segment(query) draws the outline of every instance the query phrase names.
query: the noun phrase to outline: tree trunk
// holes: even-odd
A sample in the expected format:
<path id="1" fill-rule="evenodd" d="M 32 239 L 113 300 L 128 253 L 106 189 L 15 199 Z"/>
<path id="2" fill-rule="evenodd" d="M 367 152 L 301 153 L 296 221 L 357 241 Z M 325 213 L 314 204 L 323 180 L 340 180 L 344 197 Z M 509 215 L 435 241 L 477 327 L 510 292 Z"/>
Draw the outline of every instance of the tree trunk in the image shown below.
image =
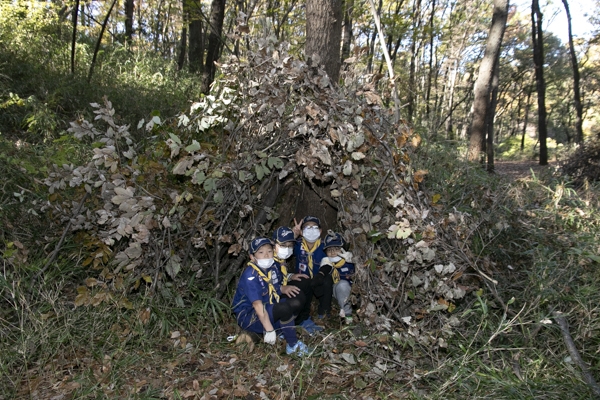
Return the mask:
<path id="1" fill-rule="evenodd" d="M 75 74 L 75 52 L 76 46 L 77 28 L 77 24 L 79 5 L 79 0 L 76 0 L 76 3 L 73 9 L 72 15 L 73 29 L 72 39 L 71 54 L 71 74 Z"/>
<path id="2" fill-rule="evenodd" d="M 469 161 L 476 161 L 480 156 L 481 151 L 486 129 L 486 114 L 489 102 L 494 65 L 499 56 L 501 44 L 506 25 L 508 13 L 508 0 L 494 0 L 494 9 L 491 28 L 489 34 L 483 59 L 481 63 L 478 77 L 474 88 L 473 117 L 470 131 L 468 157 Z"/>
<path id="3" fill-rule="evenodd" d="M 522 153 L 524 151 L 524 147 L 526 131 L 528 123 L 528 119 L 530 106 L 530 99 L 532 90 L 528 88 L 527 93 L 527 97 L 525 107 L 524 120 L 522 132 L 521 145 L 520 149 Z"/>
<path id="4" fill-rule="evenodd" d="M 216 68 L 215 63 L 219 58 L 222 45 L 222 39 L 221 37 L 225 11 L 225 4 L 226 0 L 212 0 L 209 23 L 209 32 L 208 45 L 202 83 L 202 93 L 208 94 L 210 90 L 210 86 L 214 80 Z"/>
<path id="5" fill-rule="evenodd" d="M 342 16 L 341 0 L 307 0 L 306 5 L 306 39 L 305 54 L 307 59 L 313 59 L 313 55 L 317 55 L 319 60 L 316 64 L 323 64 L 332 84 L 337 85 L 339 79 L 340 63 L 340 44 L 341 38 Z"/>
<path id="6" fill-rule="evenodd" d="M 350 50 L 352 38 L 352 14 L 354 7 L 354 0 L 345 0 L 344 5 L 344 15 L 343 28 L 342 51 L 341 62 L 350 57 Z"/>
<path id="7" fill-rule="evenodd" d="M 434 27 L 434 18 L 435 14 L 436 0 L 432 0 L 430 20 L 429 23 L 430 36 L 429 47 L 429 57 L 428 64 L 429 67 L 427 79 L 426 94 L 425 98 L 426 106 L 426 120 L 429 121 L 430 109 L 430 100 L 432 81 L 432 77 L 434 72 L 433 69 L 434 41 L 435 36 Z"/>
<path id="8" fill-rule="evenodd" d="M 494 172 L 494 122 L 498 97 L 499 75 L 499 58 L 497 58 L 494 66 L 492 83 L 491 84 L 491 97 L 487 112 L 487 141 L 486 145 L 487 163 L 487 170 L 490 174 Z"/>
<path id="9" fill-rule="evenodd" d="M 133 37 L 133 27 L 134 5 L 134 0 L 125 0 L 124 6 L 125 10 L 125 35 L 127 43 L 131 45 Z"/>
<path id="10" fill-rule="evenodd" d="M 583 109 L 581 101 L 580 88 L 580 76 L 577 59 L 574 47 L 572 34 L 571 17 L 567 0 L 562 0 L 567 15 L 568 27 L 568 31 L 569 45 L 573 72 L 574 102 L 576 112 L 576 134 L 575 139 L 576 143 L 583 143 L 583 138 L 582 121 Z"/>
<path id="11" fill-rule="evenodd" d="M 413 5 L 412 22 L 412 37 L 410 51 L 409 79 L 408 86 L 407 113 L 407 119 L 410 124 L 412 122 L 414 111 L 416 88 L 415 78 L 417 50 L 417 40 L 421 22 L 421 0 L 415 0 Z"/>
<path id="12" fill-rule="evenodd" d="M 189 67 L 191 72 L 196 73 L 203 73 L 204 44 L 203 39 L 203 28 L 202 15 L 200 5 L 194 2 L 194 3 L 190 5 L 188 9 L 190 14 L 189 31 Z"/>
<path id="13" fill-rule="evenodd" d="M 182 71 L 185 61 L 185 56 L 187 49 L 187 29 L 185 23 L 182 28 L 181 34 L 181 38 L 179 51 L 177 63 L 178 71 Z"/>
<path id="14" fill-rule="evenodd" d="M 108 22 L 113 9 L 117 1 L 118 0 L 113 0 L 111 5 L 103 22 L 102 26 L 95 48 L 88 75 L 87 82 L 89 83 L 92 77 L 94 68 L 101 43 L 106 26 Z"/>
<path id="15" fill-rule="evenodd" d="M 542 22 L 543 16 L 540 9 L 538 0 L 532 0 L 532 11 L 531 15 L 532 21 L 532 30 L 533 56 L 535 68 L 537 94 L 538 96 L 538 134 L 540 145 L 540 152 L 539 165 L 548 165 L 547 138 L 547 114 L 545 104 L 545 82 L 543 72 L 544 57 L 543 48 L 543 37 Z"/>

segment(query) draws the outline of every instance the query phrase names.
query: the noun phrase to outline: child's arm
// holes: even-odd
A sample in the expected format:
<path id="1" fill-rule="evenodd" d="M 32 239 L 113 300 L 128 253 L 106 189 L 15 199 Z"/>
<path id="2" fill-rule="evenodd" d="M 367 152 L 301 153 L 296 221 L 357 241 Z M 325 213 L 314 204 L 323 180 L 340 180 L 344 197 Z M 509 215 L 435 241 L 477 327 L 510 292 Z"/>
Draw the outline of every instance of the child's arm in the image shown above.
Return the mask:
<path id="1" fill-rule="evenodd" d="M 263 326 L 264 332 L 264 342 L 270 344 L 275 344 L 276 340 L 276 335 L 268 314 L 261 300 L 255 300 L 252 304 L 255 311 L 260 321 Z"/>

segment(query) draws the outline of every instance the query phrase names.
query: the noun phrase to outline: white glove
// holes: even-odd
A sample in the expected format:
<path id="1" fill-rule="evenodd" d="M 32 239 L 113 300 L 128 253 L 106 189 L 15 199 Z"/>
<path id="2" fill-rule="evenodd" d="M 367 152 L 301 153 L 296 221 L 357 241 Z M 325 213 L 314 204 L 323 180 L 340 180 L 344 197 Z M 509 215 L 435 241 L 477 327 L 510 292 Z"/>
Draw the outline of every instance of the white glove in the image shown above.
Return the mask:
<path id="1" fill-rule="evenodd" d="M 264 333 L 264 342 L 268 344 L 273 345 L 276 343 L 277 336 L 274 330 L 273 331 L 269 331 Z"/>
<path id="2" fill-rule="evenodd" d="M 343 251 L 338 255 L 343 258 L 348 262 L 350 263 L 352 262 L 353 254 L 350 252 Z"/>

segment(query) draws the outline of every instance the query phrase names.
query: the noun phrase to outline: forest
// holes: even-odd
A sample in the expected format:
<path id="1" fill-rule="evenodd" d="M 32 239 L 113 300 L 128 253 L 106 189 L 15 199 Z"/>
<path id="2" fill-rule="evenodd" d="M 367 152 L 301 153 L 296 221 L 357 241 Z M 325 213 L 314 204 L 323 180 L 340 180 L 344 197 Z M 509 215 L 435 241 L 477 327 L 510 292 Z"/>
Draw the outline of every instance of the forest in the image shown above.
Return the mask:
<path id="1" fill-rule="evenodd" d="M 50 1 L 0 0 L 0 212 L 0 399 L 478 399 L 600 399 L 600 61 L 600 2 L 477 0 L 54 0 Z M 356 267 L 349 297 L 350 320 L 334 298 L 330 314 L 319 320 L 315 299 L 310 310 L 321 331 L 290 327 L 311 352 L 303 357 L 288 352 L 285 341 L 245 335 L 231 306 L 243 272 L 254 259 L 253 239 L 270 236 L 281 226 L 293 228 L 306 216 L 318 217 L 323 236 L 338 231 Z"/>

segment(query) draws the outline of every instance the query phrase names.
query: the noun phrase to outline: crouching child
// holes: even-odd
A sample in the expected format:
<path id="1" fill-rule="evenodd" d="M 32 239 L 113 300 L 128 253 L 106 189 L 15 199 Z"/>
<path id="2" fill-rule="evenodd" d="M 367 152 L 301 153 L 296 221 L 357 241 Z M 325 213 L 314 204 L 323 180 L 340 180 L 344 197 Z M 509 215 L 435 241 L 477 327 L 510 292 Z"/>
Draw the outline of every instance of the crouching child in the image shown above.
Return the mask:
<path id="1" fill-rule="evenodd" d="M 333 283 L 333 297 L 337 300 L 340 310 L 340 317 L 344 319 L 347 324 L 353 323 L 352 308 L 349 300 L 352 284 L 352 279 L 355 273 L 355 266 L 352 262 L 352 253 L 344 251 L 344 241 L 339 233 L 329 232 L 324 241 L 324 249 L 327 256 L 321 260 L 321 265 L 319 273 L 326 278 L 329 274 Z"/>
<path id="2" fill-rule="evenodd" d="M 268 344 L 274 345 L 281 334 L 286 342 L 286 353 L 301 356 L 309 355 L 311 351 L 306 345 L 297 338 L 294 321 L 304 302 L 302 293 L 292 298 L 282 297 L 281 286 L 283 278 L 281 273 L 274 262 L 273 245 L 269 238 L 257 238 L 251 241 L 249 252 L 250 259 L 239 280 L 233 300 L 232 307 L 238 324 L 243 330 L 263 335 L 263 341 Z"/>

